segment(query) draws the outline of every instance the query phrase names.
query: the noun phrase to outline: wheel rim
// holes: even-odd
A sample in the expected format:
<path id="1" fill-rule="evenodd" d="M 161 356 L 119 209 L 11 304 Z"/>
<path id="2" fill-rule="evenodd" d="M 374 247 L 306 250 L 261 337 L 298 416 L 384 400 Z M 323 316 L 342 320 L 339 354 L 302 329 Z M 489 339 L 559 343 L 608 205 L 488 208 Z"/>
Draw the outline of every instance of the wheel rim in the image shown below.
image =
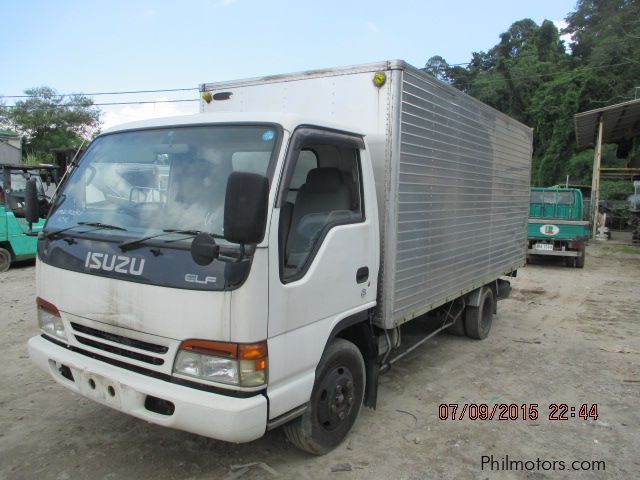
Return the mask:
<path id="1" fill-rule="evenodd" d="M 325 376 L 318 390 L 318 420 L 320 425 L 325 429 L 331 431 L 339 427 L 344 421 L 348 419 L 353 409 L 355 397 L 355 391 L 353 375 L 349 369 L 343 366 L 340 366 L 335 368 Z"/>

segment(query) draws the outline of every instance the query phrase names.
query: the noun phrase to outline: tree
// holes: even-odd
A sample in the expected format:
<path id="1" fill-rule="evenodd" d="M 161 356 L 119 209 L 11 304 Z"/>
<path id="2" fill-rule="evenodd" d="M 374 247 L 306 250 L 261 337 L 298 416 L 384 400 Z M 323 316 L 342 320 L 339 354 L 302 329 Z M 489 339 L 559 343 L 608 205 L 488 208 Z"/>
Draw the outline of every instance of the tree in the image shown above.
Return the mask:
<path id="1" fill-rule="evenodd" d="M 439 56 L 434 56 L 428 59 L 423 70 L 438 79 L 447 82 L 449 79 L 448 74 L 449 66 L 447 62 L 443 57 Z"/>
<path id="2" fill-rule="evenodd" d="M 578 0 L 575 10 L 567 15 L 567 27 L 561 32 L 572 36 L 569 54 L 554 23 L 545 19 L 540 26 L 528 18 L 513 23 L 508 30 L 500 35 L 500 41 L 486 52 L 474 52 L 468 67 L 450 66 L 444 67 L 444 81 L 534 128 L 532 183 L 536 185 L 551 185 L 562 182 L 567 174 L 574 178 L 586 179 L 590 175 L 586 154 L 576 158 L 576 147 L 574 130 L 574 115 L 580 112 L 633 99 L 640 77 L 640 0 Z M 440 57 L 434 56 L 428 61 L 426 69 L 437 76 L 441 70 Z"/>
<path id="3" fill-rule="evenodd" d="M 565 20 L 569 23 L 563 32 L 572 35 L 574 42 L 571 46 L 573 57 L 580 66 L 590 70 L 592 79 L 589 89 L 584 92 L 586 103 L 590 109 L 634 99 L 634 89 L 639 85 L 640 71 L 640 0 L 580 0 L 576 6 L 576 11 L 569 14 Z"/>
<path id="4" fill-rule="evenodd" d="M 100 113 L 90 98 L 80 95 L 60 95 L 51 87 L 36 87 L 24 91 L 28 98 L 16 102 L 14 107 L 0 107 L 0 126 L 15 129 L 23 138 L 23 152 L 25 156 L 35 157 L 42 161 L 50 160 L 52 148 L 76 148 L 85 140 L 89 140 L 98 133 L 100 124 Z"/>

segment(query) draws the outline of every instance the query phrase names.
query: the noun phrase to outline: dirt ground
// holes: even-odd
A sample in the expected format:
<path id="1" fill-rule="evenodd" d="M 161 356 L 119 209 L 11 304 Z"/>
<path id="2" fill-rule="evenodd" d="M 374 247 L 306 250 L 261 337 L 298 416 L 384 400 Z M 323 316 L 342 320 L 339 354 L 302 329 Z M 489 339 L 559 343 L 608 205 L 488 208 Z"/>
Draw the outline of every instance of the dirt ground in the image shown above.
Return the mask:
<path id="1" fill-rule="evenodd" d="M 0 275 L 1 364 L 0 379 L 0 478 L 5 479 L 244 479 L 272 478 L 335 479 L 465 479 L 640 478 L 640 256 L 632 247 L 597 244 L 589 246 L 584 270 L 568 268 L 549 262 L 530 264 L 519 272 L 511 298 L 500 303 L 490 337 L 480 342 L 444 334 L 435 337 L 397 363 L 381 380 L 377 411 L 364 409 L 346 442 L 325 457 L 312 457 L 291 447 L 280 428 L 249 444 L 234 445 L 159 427 L 103 407 L 68 391 L 31 364 L 26 349 L 27 338 L 37 333 L 34 315 L 34 265 L 22 265 Z M 438 407 L 441 403 L 539 404 L 538 420 L 497 421 L 439 420 Z M 481 468 L 482 457 L 493 455 L 494 460 L 565 461 L 568 469 L 572 460 L 605 461 L 605 472 L 499 471 Z M 549 421 L 550 403 L 563 403 L 574 406 L 597 404 L 598 420 L 574 418 L 564 421 Z"/>

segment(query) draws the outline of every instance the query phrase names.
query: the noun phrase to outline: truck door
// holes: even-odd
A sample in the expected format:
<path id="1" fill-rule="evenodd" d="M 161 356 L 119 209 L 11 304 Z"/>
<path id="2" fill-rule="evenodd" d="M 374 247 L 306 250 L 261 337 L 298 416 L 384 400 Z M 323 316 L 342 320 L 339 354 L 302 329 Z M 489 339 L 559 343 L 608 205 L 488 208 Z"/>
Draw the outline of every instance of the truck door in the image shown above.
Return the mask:
<path id="1" fill-rule="evenodd" d="M 282 174 L 270 236 L 269 299 L 270 419 L 307 401 L 312 388 L 316 367 L 333 326 L 337 321 L 375 305 L 379 239 L 376 203 L 371 170 L 362 137 L 305 127 L 297 129 L 292 136 Z M 278 389 L 278 382 L 294 377 L 303 378 L 304 388 L 296 388 L 287 392 Z"/>

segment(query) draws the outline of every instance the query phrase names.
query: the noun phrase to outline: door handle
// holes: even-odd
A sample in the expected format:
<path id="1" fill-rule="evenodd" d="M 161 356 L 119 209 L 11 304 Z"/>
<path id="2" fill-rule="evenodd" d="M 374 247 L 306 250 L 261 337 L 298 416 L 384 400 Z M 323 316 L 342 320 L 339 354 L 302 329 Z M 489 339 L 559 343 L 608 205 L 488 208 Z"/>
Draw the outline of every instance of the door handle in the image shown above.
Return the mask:
<path id="1" fill-rule="evenodd" d="M 356 280 L 358 284 L 363 283 L 367 281 L 369 277 L 369 271 L 368 267 L 362 267 L 357 270 L 356 276 Z"/>

